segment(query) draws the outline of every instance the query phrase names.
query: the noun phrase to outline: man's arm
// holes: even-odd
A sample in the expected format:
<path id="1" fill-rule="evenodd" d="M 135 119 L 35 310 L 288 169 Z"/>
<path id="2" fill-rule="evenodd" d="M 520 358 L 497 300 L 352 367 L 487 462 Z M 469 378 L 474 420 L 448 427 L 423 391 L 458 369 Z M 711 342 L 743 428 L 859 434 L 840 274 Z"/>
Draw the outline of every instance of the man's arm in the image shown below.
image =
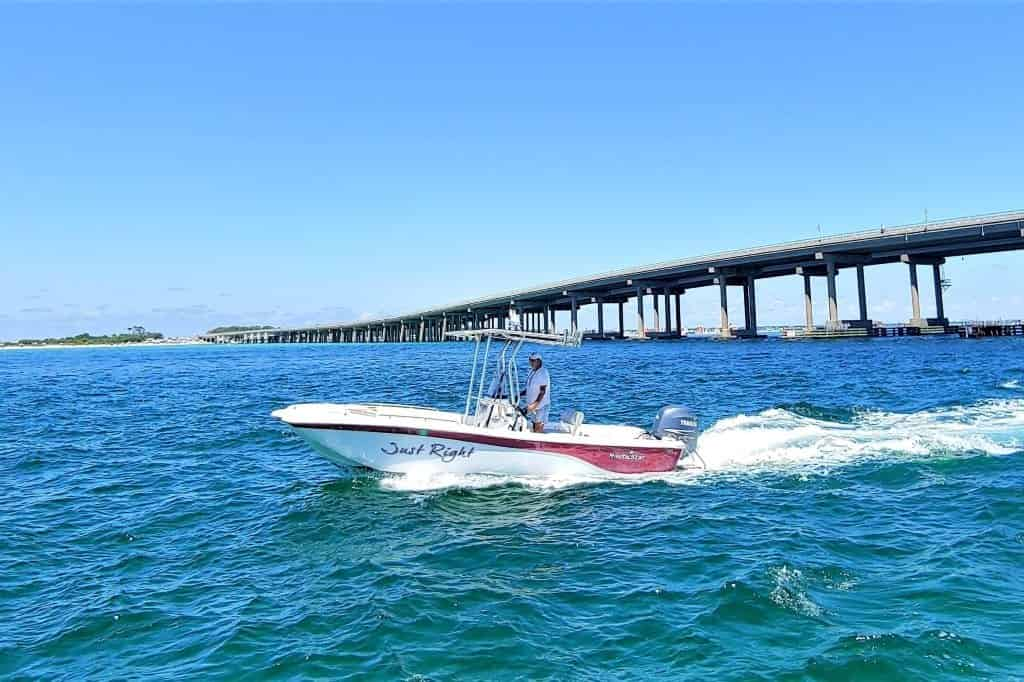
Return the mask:
<path id="1" fill-rule="evenodd" d="M 543 401 L 546 394 L 547 385 L 540 386 L 540 389 L 536 401 L 527 406 L 527 411 L 531 412 L 536 410 Z"/>

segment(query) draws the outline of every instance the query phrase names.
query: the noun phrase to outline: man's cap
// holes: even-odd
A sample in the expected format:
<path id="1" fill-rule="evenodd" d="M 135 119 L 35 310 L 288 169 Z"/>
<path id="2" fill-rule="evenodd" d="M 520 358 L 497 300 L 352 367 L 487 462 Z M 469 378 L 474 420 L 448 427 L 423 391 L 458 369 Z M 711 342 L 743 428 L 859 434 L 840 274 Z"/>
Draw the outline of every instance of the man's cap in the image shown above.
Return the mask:
<path id="1" fill-rule="evenodd" d="M 529 356 L 529 360 L 542 360 L 542 357 L 540 353 L 536 352 L 532 352 Z"/>

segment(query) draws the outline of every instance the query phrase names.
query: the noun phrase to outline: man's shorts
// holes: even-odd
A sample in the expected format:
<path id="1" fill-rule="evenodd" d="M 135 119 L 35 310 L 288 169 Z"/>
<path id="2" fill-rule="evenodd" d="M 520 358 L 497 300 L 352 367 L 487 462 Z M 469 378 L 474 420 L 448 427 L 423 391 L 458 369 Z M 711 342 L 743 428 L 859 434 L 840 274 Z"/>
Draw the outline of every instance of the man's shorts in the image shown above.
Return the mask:
<path id="1" fill-rule="evenodd" d="M 550 408 L 550 404 L 546 404 L 538 408 L 535 412 L 529 413 L 528 418 L 531 423 L 548 423 L 548 420 Z"/>

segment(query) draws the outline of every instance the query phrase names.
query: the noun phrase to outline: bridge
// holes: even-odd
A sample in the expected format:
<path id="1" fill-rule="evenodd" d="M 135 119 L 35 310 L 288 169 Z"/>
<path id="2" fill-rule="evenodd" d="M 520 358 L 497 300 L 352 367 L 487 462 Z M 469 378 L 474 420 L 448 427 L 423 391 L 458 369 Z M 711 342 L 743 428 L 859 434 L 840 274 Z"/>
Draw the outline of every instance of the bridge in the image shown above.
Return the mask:
<path id="1" fill-rule="evenodd" d="M 637 336 L 679 337 L 685 327 L 681 314 L 681 298 L 688 290 L 712 286 L 720 291 L 720 324 L 716 332 L 721 338 L 758 337 L 756 285 L 759 280 L 787 276 L 802 277 L 804 286 L 805 323 L 801 331 L 808 336 L 871 335 L 876 326 L 868 316 L 865 268 L 879 264 L 906 263 L 912 316 L 905 325 L 908 330 L 944 330 L 950 325 L 944 311 L 941 266 L 950 257 L 1024 249 L 1024 210 L 894 227 L 887 227 L 662 262 L 551 283 L 384 318 L 299 327 L 204 334 L 200 338 L 215 343 L 348 342 L 434 342 L 446 340 L 447 331 L 515 326 L 532 331 L 554 331 L 558 326 L 558 313 L 562 313 L 563 328 L 578 328 L 578 313 L 583 306 L 596 306 L 598 338 L 612 338 L 626 335 L 626 305 L 635 306 Z M 859 314 L 855 320 L 840 320 L 835 280 L 844 269 L 856 271 Z M 827 281 L 828 311 L 824 326 L 816 327 L 812 314 L 811 279 L 819 276 Z M 934 316 L 923 316 L 919 294 L 918 266 L 931 269 L 935 306 Z M 743 287 L 743 326 L 739 329 L 731 321 L 727 292 L 729 287 Z M 645 319 L 644 301 L 652 296 L 655 320 Z M 606 324 L 607 305 L 617 317 L 614 328 Z"/>

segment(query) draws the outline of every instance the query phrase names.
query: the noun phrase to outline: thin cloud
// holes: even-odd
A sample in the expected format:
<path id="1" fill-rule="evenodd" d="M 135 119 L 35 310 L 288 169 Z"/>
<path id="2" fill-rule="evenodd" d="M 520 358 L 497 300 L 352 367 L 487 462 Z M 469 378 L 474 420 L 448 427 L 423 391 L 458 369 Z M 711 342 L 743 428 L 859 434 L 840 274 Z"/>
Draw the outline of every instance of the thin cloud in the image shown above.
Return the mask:
<path id="1" fill-rule="evenodd" d="M 166 314 L 184 316 L 199 316 L 211 314 L 215 312 L 211 307 L 205 304 L 193 304 L 195 305 L 172 307 L 160 307 L 152 308 L 151 312 L 157 314 Z"/>

